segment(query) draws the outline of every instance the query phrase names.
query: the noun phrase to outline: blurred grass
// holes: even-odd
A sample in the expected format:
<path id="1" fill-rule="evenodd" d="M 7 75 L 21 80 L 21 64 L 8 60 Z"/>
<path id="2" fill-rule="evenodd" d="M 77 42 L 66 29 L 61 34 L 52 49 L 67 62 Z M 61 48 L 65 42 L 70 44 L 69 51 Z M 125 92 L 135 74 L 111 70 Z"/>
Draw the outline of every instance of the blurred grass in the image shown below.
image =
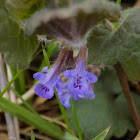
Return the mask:
<path id="1" fill-rule="evenodd" d="M 34 132 L 32 130 L 31 133 L 31 140 L 35 140 Z"/>
<path id="2" fill-rule="evenodd" d="M 28 124 L 35 127 L 37 129 L 47 134 L 47 135 L 57 139 L 63 139 L 63 138 L 65 134 L 58 126 L 44 119 L 37 115 L 32 113 L 26 109 L 25 109 L 22 107 L 13 103 L 5 98 L 2 97 L 0 101 L 0 108 L 1 110 L 10 114 L 17 117 L 18 118 Z"/>
<path id="3" fill-rule="evenodd" d="M 20 98 L 24 105 L 34 113 L 34 114 L 39 115 L 28 103 L 28 102 L 24 100 L 20 94 L 12 87 L 10 85 L 10 88 L 17 97 Z"/>

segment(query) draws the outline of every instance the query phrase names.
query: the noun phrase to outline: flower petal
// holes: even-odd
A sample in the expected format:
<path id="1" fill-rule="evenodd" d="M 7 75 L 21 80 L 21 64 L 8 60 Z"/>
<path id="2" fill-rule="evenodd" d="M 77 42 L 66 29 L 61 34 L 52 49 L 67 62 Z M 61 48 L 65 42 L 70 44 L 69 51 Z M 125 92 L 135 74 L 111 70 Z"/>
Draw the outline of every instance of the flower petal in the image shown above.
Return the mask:
<path id="1" fill-rule="evenodd" d="M 55 88 L 57 92 L 60 92 L 61 90 L 61 88 L 59 84 L 57 83 L 56 82 Z"/>
<path id="2" fill-rule="evenodd" d="M 47 74 L 48 70 L 48 66 L 47 66 L 43 68 L 42 71 L 42 72 L 46 72 Z"/>
<path id="3" fill-rule="evenodd" d="M 45 84 L 46 82 L 51 83 L 52 86 L 53 84 L 53 87 L 56 81 L 56 79 L 59 74 L 58 71 L 59 73 L 59 65 L 61 64 L 56 64 L 58 65 L 53 65 L 49 70 L 47 74 L 44 74 L 46 75 L 41 78 L 41 83 Z"/>
<path id="4" fill-rule="evenodd" d="M 76 69 L 72 69 L 71 72 L 72 77 L 71 78 L 74 76 L 75 76 L 80 72 Z"/>
<path id="5" fill-rule="evenodd" d="M 72 78 L 71 71 L 72 70 L 67 70 L 63 72 L 64 77 L 68 79 Z"/>
<path id="6" fill-rule="evenodd" d="M 89 89 L 88 91 L 84 96 L 80 95 L 78 96 L 82 98 L 93 99 L 95 98 L 95 95 L 93 89 L 92 83 L 88 83 Z"/>
<path id="7" fill-rule="evenodd" d="M 86 78 L 89 82 L 94 83 L 98 81 L 97 75 L 96 77 L 93 73 L 87 72 L 86 77 Z"/>
<path id="8" fill-rule="evenodd" d="M 58 76 L 56 80 L 56 83 L 61 84 L 63 84 L 63 82 L 60 76 Z"/>
<path id="9" fill-rule="evenodd" d="M 83 70 L 84 71 L 80 71 L 78 74 L 78 76 L 82 77 L 86 77 L 85 76 L 87 73 L 87 71 Z"/>
<path id="10" fill-rule="evenodd" d="M 89 89 L 86 95 L 86 98 L 90 99 L 94 99 L 95 97 L 95 95 L 93 89 L 92 83 L 89 83 Z"/>
<path id="11" fill-rule="evenodd" d="M 35 85 L 35 89 L 36 95 L 41 96 L 41 97 L 47 99 L 45 98 L 50 99 L 54 96 L 54 93 L 53 88 L 49 88 L 45 85 L 41 83 L 39 83 Z"/>
<path id="12" fill-rule="evenodd" d="M 58 93 L 58 97 L 62 105 L 66 107 L 66 108 L 70 108 L 71 106 L 71 93 L 70 95 L 69 91 L 65 92 L 60 92 Z"/>
<path id="13" fill-rule="evenodd" d="M 88 87 L 87 80 L 85 78 L 81 78 L 80 83 L 77 84 L 77 81 L 78 79 L 74 77 L 75 78 L 71 78 L 73 79 L 69 82 L 68 87 L 71 92 L 72 95 L 76 94 L 77 96 L 81 95 L 86 94 L 87 90 L 88 92 Z"/>
<path id="14" fill-rule="evenodd" d="M 33 74 L 33 78 L 37 80 L 40 80 L 41 78 L 44 74 L 40 72 L 36 72 L 38 73 Z"/>
<path id="15" fill-rule="evenodd" d="M 81 99 L 77 94 L 73 94 L 73 98 L 76 102 L 77 101 Z"/>
<path id="16" fill-rule="evenodd" d="M 86 70 L 86 63 L 84 59 L 84 57 L 81 61 L 81 59 L 77 62 L 76 67 L 76 69 L 78 72 Z"/>

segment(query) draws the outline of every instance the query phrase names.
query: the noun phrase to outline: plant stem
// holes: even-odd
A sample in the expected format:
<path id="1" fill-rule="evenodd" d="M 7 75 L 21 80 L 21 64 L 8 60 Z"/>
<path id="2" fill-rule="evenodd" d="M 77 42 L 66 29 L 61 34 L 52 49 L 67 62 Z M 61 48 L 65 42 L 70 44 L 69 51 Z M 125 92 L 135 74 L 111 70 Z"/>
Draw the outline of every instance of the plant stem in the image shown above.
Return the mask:
<path id="1" fill-rule="evenodd" d="M 66 113 L 64 108 L 62 104 L 61 104 L 56 91 L 54 91 L 55 95 L 59 105 L 60 109 L 61 112 L 63 116 L 68 129 L 69 133 L 73 134 L 73 132 L 70 126 Z M 48 70 L 50 68 L 50 64 L 48 55 L 45 49 L 43 49 L 43 53 L 45 61 L 46 61 L 46 65 L 48 66 Z M 42 46 L 43 48 L 43 45 Z"/>
<path id="2" fill-rule="evenodd" d="M 133 86 L 133 87 L 140 96 L 140 86 L 138 82 L 137 81 L 133 81 L 129 80 L 129 84 L 130 82 L 131 86 Z"/>
<path id="3" fill-rule="evenodd" d="M 28 102 L 24 100 L 20 94 L 12 87 L 10 85 L 10 88 L 17 97 L 23 102 L 26 107 L 30 109 L 33 113 L 39 116 L 40 116 L 28 103 Z"/>
<path id="4" fill-rule="evenodd" d="M 19 75 L 22 71 L 23 70 L 19 70 L 9 83 L 7 85 L 3 91 L 1 92 L 0 97 L 1 98 L 10 86 Z"/>
<path id="5" fill-rule="evenodd" d="M 48 67 L 49 70 L 50 66 L 49 58 L 45 49 L 43 49 L 43 52 L 44 57 L 46 64 Z M 43 45 L 41 43 L 42 47 L 43 48 Z"/>
<path id="6" fill-rule="evenodd" d="M 70 123 L 69 123 L 67 115 L 64 108 L 59 99 L 56 91 L 54 92 L 58 102 L 60 110 L 63 116 L 68 129 L 68 132 L 72 134 L 73 134 L 73 132 L 71 128 Z"/>
<path id="7" fill-rule="evenodd" d="M 121 5 L 121 0 L 117 0 L 117 4 Z"/>
<path id="8" fill-rule="evenodd" d="M 75 122 L 77 129 L 79 137 L 80 140 L 83 140 L 82 133 L 78 119 L 76 114 L 74 102 L 73 97 L 71 98 L 72 110 L 72 111 Z"/>
<path id="9" fill-rule="evenodd" d="M 121 85 L 123 89 L 123 91 L 127 100 L 131 113 L 136 127 L 138 131 L 139 129 L 140 131 L 140 121 L 137 113 L 136 108 L 131 96 L 130 89 L 128 83 L 128 81 L 127 76 L 120 63 L 118 62 L 118 63 L 114 65 L 116 66 L 114 66 L 117 72 Z"/>

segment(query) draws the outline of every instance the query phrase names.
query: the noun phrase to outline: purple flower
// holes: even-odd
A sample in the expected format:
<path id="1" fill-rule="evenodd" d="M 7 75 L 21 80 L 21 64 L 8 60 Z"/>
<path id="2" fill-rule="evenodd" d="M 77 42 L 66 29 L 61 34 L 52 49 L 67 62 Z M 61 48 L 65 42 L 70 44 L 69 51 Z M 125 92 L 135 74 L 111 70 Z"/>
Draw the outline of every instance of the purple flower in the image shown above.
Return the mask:
<path id="1" fill-rule="evenodd" d="M 58 97 L 62 105 L 66 107 L 66 108 L 70 108 L 71 106 L 71 102 L 70 104 L 71 100 L 71 96 L 72 96 L 68 88 L 68 82 L 70 81 L 65 82 L 65 83 L 61 80 L 60 76 L 58 76 L 56 82 L 57 82 L 56 89 L 57 93 L 58 91 Z"/>
<path id="2" fill-rule="evenodd" d="M 59 72 L 60 63 L 57 64 L 52 66 L 49 70 L 48 72 L 48 68 L 47 66 L 44 68 L 43 68 L 42 72 L 38 72 L 33 75 L 33 78 L 37 80 L 41 80 L 40 81 L 39 83 L 35 85 L 35 89 L 36 95 L 41 96 L 43 98 L 51 99 L 54 95 L 54 88 L 57 84 L 56 83 L 57 76 L 59 75 L 60 71 Z"/>
<path id="3" fill-rule="evenodd" d="M 71 79 L 70 80 L 68 84 L 68 88 L 73 96 L 75 97 L 76 96 L 80 98 L 86 98 L 93 99 L 94 97 L 94 91 L 93 93 L 92 83 L 95 83 L 98 79 L 94 74 L 87 71 L 86 70 L 86 63 L 84 58 L 78 61 L 76 65 L 76 69 L 68 70 L 64 71 L 63 74 L 67 79 Z"/>
<path id="4" fill-rule="evenodd" d="M 33 75 L 33 78 L 37 79 L 35 80 L 40 80 L 40 82 L 39 83 L 35 85 L 35 90 L 36 94 L 42 97 L 42 98 L 46 98 L 49 99 L 53 97 L 54 95 L 54 87 L 56 87 L 58 89 L 60 87 L 57 83 L 57 78 L 59 74 L 63 71 L 64 71 L 65 67 L 65 64 L 69 63 L 66 61 L 71 60 L 70 62 L 73 62 L 71 58 L 72 57 L 73 59 L 73 50 L 67 46 L 63 48 L 55 63 L 48 71 L 48 67 L 43 68 L 42 72 L 38 72 Z"/>

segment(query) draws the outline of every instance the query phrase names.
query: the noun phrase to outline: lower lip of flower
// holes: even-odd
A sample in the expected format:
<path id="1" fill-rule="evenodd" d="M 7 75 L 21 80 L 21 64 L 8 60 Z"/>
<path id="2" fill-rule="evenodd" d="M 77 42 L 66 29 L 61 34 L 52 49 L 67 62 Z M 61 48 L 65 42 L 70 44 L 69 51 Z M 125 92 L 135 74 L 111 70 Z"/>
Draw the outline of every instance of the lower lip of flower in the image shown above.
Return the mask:
<path id="1" fill-rule="evenodd" d="M 82 88 L 81 81 L 82 77 L 77 76 L 77 79 L 75 83 L 73 84 L 74 88 L 78 88 L 81 89 Z"/>
<path id="2" fill-rule="evenodd" d="M 41 91 L 45 90 L 45 92 L 49 91 L 49 89 L 45 86 L 42 85 L 41 90 Z"/>

